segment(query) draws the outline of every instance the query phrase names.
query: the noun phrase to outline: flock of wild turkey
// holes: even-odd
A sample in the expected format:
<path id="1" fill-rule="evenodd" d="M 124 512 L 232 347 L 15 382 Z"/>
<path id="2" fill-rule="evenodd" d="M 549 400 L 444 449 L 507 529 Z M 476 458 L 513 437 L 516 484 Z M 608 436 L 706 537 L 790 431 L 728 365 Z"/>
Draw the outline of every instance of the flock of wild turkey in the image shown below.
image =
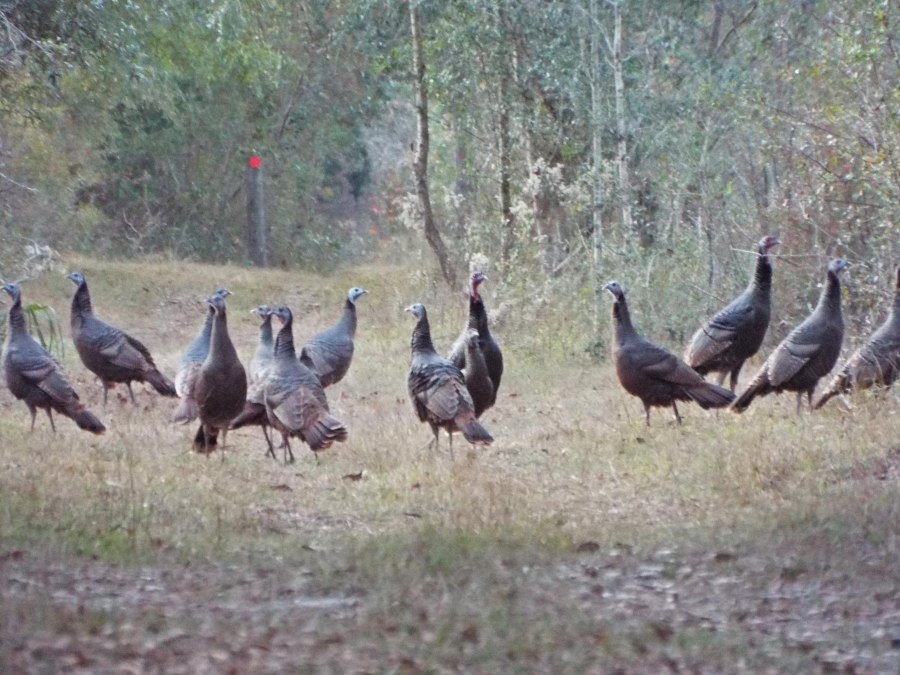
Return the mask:
<path id="1" fill-rule="evenodd" d="M 67 277 L 77 286 L 71 305 L 71 335 L 83 364 L 101 380 L 106 405 L 109 387 L 124 382 L 134 403 L 131 382 L 147 382 L 161 395 L 181 398 L 172 419 L 180 424 L 200 419 L 193 448 L 207 454 L 216 448 L 221 431 L 223 448 L 228 429 L 260 425 L 271 457 L 276 458 L 270 428 L 281 434 L 284 462 L 294 462 L 290 438 L 301 438 L 315 453 L 347 438 L 347 427 L 329 411 L 325 388 L 342 380 L 350 366 L 357 323 L 356 302 L 366 291 L 357 287 L 349 290 L 342 315 L 336 325 L 313 336 L 296 354 L 290 308 L 261 306 L 253 310 L 260 320 L 258 349 L 245 370 L 228 334 L 226 300 L 231 292 L 221 288 L 209 297 L 205 323 L 183 355 L 174 383 L 158 370 L 148 349 L 139 340 L 94 316 L 86 279 L 77 271 Z M 605 287 L 614 296 L 612 357 L 619 381 L 626 391 L 642 400 L 648 426 L 651 406 L 672 406 L 676 421 L 681 422 L 676 401 L 694 401 L 705 409 L 729 406 L 737 412 L 745 411 L 755 397 L 782 391 L 796 391 L 799 414 L 804 392 L 811 408 L 815 386 L 836 365 L 845 331 L 841 307 L 840 273 L 848 266 L 842 258 L 830 261 L 822 293 L 814 311 L 777 346 L 739 397 L 734 394 L 743 363 L 759 350 L 769 325 L 772 276 L 770 250 L 781 242 L 768 235 L 759 242 L 754 272 L 748 288 L 695 332 L 682 360 L 639 335 L 632 324 L 623 288 L 614 280 Z M 425 306 L 416 303 L 406 309 L 417 320 L 412 333 L 408 393 L 419 420 L 430 424 L 436 446 L 440 428 L 448 431 L 451 453 L 453 432 L 460 432 L 470 444 L 487 445 L 494 440 L 478 419 L 495 404 L 503 370 L 503 355 L 490 330 L 487 313 L 479 290 L 486 277 L 477 271 L 469 278 L 469 320 L 445 359 L 434 348 Z M 55 432 L 52 410 L 72 418 L 80 428 L 99 434 L 106 430 L 101 421 L 85 407 L 53 357 L 27 333 L 18 284 L 8 283 L 2 287 L 12 300 L 2 358 L 6 384 L 13 395 L 26 403 L 34 426 L 37 408 L 45 410 Z M 900 376 L 900 271 L 897 267 L 893 303 L 887 319 L 847 361 L 815 404 L 817 409 L 837 394 L 878 385 L 888 387 Z M 719 373 L 718 385 L 704 380 L 705 374 Z M 272 317 L 282 324 L 276 336 L 273 331 Z M 722 386 L 726 375 L 730 375 L 730 390 Z"/>
<path id="2" fill-rule="evenodd" d="M 740 396 L 734 396 L 738 378 L 745 361 L 759 350 L 769 324 L 771 300 L 772 267 L 768 252 L 781 242 L 768 235 L 759 241 L 754 272 L 748 287 L 737 297 L 696 331 L 687 347 L 683 361 L 640 336 L 631 323 L 624 292 L 616 281 L 605 286 L 614 297 L 613 316 L 614 333 L 613 358 L 619 380 L 627 391 L 643 401 L 648 426 L 651 406 L 672 406 L 676 421 L 681 422 L 676 401 L 695 401 L 704 409 L 730 406 L 735 412 L 744 412 L 755 398 L 773 392 L 791 391 L 797 393 L 797 413 L 801 411 L 803 393 L 813 408 L 812 397 L 819 380 L 831 371 L 838 359 L 843 339 L 844 327 L 841 305 L 840 273 L 849 265 L 844 259 L 832 259 L 827 266 L 825 283 L 815 309 L 778 344 Z M 887 319 L 845 363 L 814 406 L 818 409 L 837 394 L 878 385 L 889 387 L 900 375 L 900 270 L 896 270 L 894 297 Z M 711 372 L 719 372 L 719 384 L 709 383 L 702 377 Z M 721 387 L 726 374 L 730 374 L 730 390 Z"/>

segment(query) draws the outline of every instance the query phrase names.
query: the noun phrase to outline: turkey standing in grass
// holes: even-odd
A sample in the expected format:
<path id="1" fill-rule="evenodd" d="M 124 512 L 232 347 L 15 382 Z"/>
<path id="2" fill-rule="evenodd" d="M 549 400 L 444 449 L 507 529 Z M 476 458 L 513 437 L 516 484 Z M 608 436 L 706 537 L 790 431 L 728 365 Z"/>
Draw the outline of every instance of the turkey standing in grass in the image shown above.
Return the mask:
<path id="1" fill-rule="evenodd" d="M 770 320 L 772 267 L 768 252 L 781 242 L 775 237 L 767 236 L 759 241 L 757 258 L 753 276 L 747 288 L 729 304 L 715 315 L 695 333 L 685 352 L 684 361 L 702 375 L 712 372 L 719 372 L 718 384 L 722 384 L 726 375 L 730 373 L 730 391 L 735 392 L 739 374 L 745 361 L 757 352 L 762 343 Z"/>
<path id="2" fill-rule="evenodd" d="M 631 322 L 624 291 L 616 280 L 604 286 L 615 298 L 612 311 L 613 325 L 612 356 L 619 382 L 627 392 L 641 399 L 644 407 L 646 425 L 650 425 L 650 406 L 672 407 L 676 421 L 680 424 L 681 418 L 675 401 L 695 401 L 704 409 L 726 407 L 734 398 L 734 394 L 720 386 L 705 381 L 703 377 L 674 355 L 637 334 Z"/>
<path id="3" fill-rule="evenodd" d="M 194 391 L 197 377 L 201 367 L 208 354 L 215 311 L 214 307 L 207 301 L 207 315 L 200 331 L 182 355 L 180 366 L 175 379 L 175 385 L 176 391 L 181 401 L 173 414 L 172 421 L 176 423 L 186 423 L 198 418 L 198 409 Z M 226 289 L 219 289 L 212 295 L 224 298 L 230 296 L 231 292 Z"/>
<path id="4" fill-rule="evenodd" d="M 12 394 L 26 403 L 31 415 L 31 431 L 34 427 L 37 408 L 45 409 L 54 434 L 56 430 L 52 414 L 54 410 L 73 419 L 80 428 L 101 435 L 106 428 L 93 413 L 87 410 L 53 357 L 27 333 L 19 288 L 17 284 L 7 283 L 2 288 L 13 301 L 7 315 L 7 331 L 2 352 L 2 361 L 6 384 Z"/>
<path id="5" fill-rule="evenodd" d="M 83 364 L 101 380 L 106 406 L 110 384 L 122 382 L 126 384 L 131 402 L 135 403 L 131 382 L 149 382 L 159 394 L 171 397 L 177 396 L 174 384 L 158 370 L 148 349 L 139 341 L 118 328 L 101 320 L 94 315 L 88 286 L 82 272 L 71 272 L 68 277 L 77 287 L 71 306 L 71 327 L 72 337 Z"/>
<path id="6" fill-rule="evenodd" d="M 348 438 L 348 431 L 342 422 L 330 414 L 323 386 L 317 376 L 296 357 L 292 328 L 292 314 L 289 308 L 282 306 L 272 312 L 283 323 L 275 341 L 274 360 L 265 383 L 264 396 L 269 424 L 282 434 L 285 463 L 295 461 L 288 439 L 293 436 L 305 441 L 314 453 L 329 448 L 335 441 L 342 442 Z"/>
<path id="7" fill-rule="evenodd" d="M 434 436 L 431 442 L 437 449 L 439 429 L 444 428 L 450 437 L 450 451 L 452 457 L 452 433 L 459 430 L 470 444 L 487 445 L 493 441 L 492 437 L 476 418 L 473 400 L 465 384 L 463 374 L 457 366 L 437 354 L 432 343 L 429 324 L 425 307 L 417 303 L 405 309 L 418 319 L 411 338 L 411 362 L 407 382 L 409 395 L 418 418 L 430 425 Z"/>
<path id="8" fill-rule="evenodd" d="M 218 433 L 222 430 L 222 446 L 224 450 L 226 436 L 230 423 L 243 409 L 247 391 L 247 380 L 245 370 L 239 359 L 228 332 L 225 298 L 217 294 L 207 300 L 215 310 L 208 353 L 199 370 L 194 387 L 194 395 L 198 409 L 200 425 L 194 440 L 194 449 L 208 454 L 217 443 Z"/>
<path id="9" fill-rule="evenodd" d="M 731 407 L 737 412 L 744 412 L 756 396 L 764 396 L 771 392 L 792 391 L 797 392 L 797 414 L 801 413 L 802 399 L 804 392 L 811 406 L 813 392 L 819 380 L 830 372 L 838 358 L 843 338 L 844 326 L 841 307 L 841 290 L 839 274 L 849 265 L 843 258 L 830 261 L 827 270 L 826 281 L 815 310 L 782 341 L 768 358 L 745 390 Z"/>
<path id="10" fill-rule="evenodd" d="M 457 367 L 461 370 L 466 369 L 467 337 L 467 331 L 472 328 L 478 332 L 478 344 L 483 355 L 492 386 L 492 393 L 490 399 L 485 403 L 483 410 L 492 407 L 495 403 L 501 380 L 504 366 L 502 352 L 499 345 L 491 333 L 486 310 L 478 288 L 488 278 L 481 272 L 476 271 L 470 276 L 469 291 L 469 314 L 466 326 L 461 334 L 454 343 L 447 358 Z"/>
<path id="11" fill-rule="evenodd" d="M 317 375 L 323 387 L 327 387 L 337 383 L 345 376 L 350 366 L 354 350 L 354 339 L 357 326 L 356 300 L 368 291 L 353 287 L 348 292 L 343 313 L 339 321 L 333 326 L 311 337 L 301 350 L 300 361 Z"/>
<path id="12" fill-rule="evenodd" d="M 236 429 L 246 426 L 261 426 L 266 440 L 268 449 L 267 454 L 275 459 L 274 451 L 268 430 L 268 419 L 265 406 L 265 397 L 264 390 L 267 377 L 274 360 L 274 343 L 272 325 L 273 310 L 264 304 L 250 311 L 260 317 L 259 341 L 255 352 L 248 369 L 249 381 L 246 400 L 243 410 L 232 422 L 230 429 Z"/>
<path id="13" fill-rule="evenodd" d="M 853 389 L 863 390 L 877 385 L 889 388 L 900 376 L 900 265 L 896 270 L 895 290 L 891 309 L 885 321 L 870 337 L 848 360 L 830 383 L 826 391 L 814 406 L 817 410 L 835 396 Z"/>

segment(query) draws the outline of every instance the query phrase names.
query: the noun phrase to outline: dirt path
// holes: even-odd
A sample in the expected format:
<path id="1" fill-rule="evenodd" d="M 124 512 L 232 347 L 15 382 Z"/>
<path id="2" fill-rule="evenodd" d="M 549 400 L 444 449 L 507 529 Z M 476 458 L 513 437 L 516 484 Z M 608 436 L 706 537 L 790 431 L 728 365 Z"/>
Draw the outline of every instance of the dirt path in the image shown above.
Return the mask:
<path id="1" fill-rule="evenodd" d="M 887 568 L 880 549 L 861 549 L 855 567 L 810 562 L 801 552 L 796 559 L 721 551 L 699 554 L 662 551 L 640 557 L 625 551 L 585 551 L 549 568 L 499 564 L 484 577 L 430 593 L 401 588 L 325 596 L 315 591 L 313 577 L 302 570 L 221 566 L 130 569 L 87 560 L 68 566 L 45 562 L 26 552 L 5 552 L 0 563 L 2 617 L 2 672 L 164 672 L 171 673 L 316 671 L 321 672 L 498 672 L 511 669 L 541 672 L 791 672 L 900 673 L 900 570 Z M 542 634 L 556 637 L 523 646 L 508 634 L 519 626 L 526 636 L 536 622 Z M 501 613 L 510 623 L 506 626 L 492 625 Z"/>

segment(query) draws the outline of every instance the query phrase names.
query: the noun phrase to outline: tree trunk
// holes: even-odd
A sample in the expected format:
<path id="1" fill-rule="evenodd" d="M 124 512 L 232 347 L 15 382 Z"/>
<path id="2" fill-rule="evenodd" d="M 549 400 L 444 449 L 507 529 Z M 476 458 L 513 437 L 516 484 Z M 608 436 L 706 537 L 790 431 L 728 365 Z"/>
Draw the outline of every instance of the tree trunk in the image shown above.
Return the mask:
<path id="1" fill-rule="evenodd" d="M 613 3 L 614 13 L 614 29 L 612 51 L 612 61 L 614 77 L 617 141 L 616 162 L 618 177 L 618 187 L 622 218 L 623 232 L 635 231 L 633 222 L 627 148 L 627 129 L 624 90 L 623 59 L 622 54 L 622 31 L 621 0 Z M 642 245 L 646 247 L 650 243 L 647 231 L 642 230 L 636 232 Z"/>
<path id="2" fill-rule="evenodd" d="M 247 220 L 247 252 L 249 259 L 257 266 L 266 268 L 269 264 L 266 227 L 262 186 L 260 158 L 255 156 L 250 158 L 246 174 Z"/>
<path id="3" fill-rule="evenodd" d="M 599 343 L 605 313 L 603 300 L 602 257 L 603 234 L 602 221 L 603 198 L 602 191 L 602 170 L 601 84 L 598 0 L 589 0 L 590 66 L 589 70 L 591 95 L 592 164 L 591 168 L 593 197 L 591 240 L 594 289 L 593 337 L 595 345 Z"/>
<path id="4" fill-rule="evenodd" d="M 417 0 L 409 0 L 415 83 L 417 123 L 416 150 L 413 167 L 417 194 L 422 216 L 426 240 L 437 258 L 443 277 L 453 290 L 457 290 L 457 280 L 455 270 L 449 256 L 449 252 L 435 223 L 431 204 L 428 180 L 429 125 L 427 90 L 425 80 L 425 65 L 423 57 L 421 21 Z"/>
<path id="5" fill-rule="evenodd" d="M 509 104 L 510 86 L 510 70 L 514 67 L 514 63 L 503 61 L 499 78 L 498 127 L 498 149 L 500 169 L 500 205 L 503 224 L 502 245 L 502 261 L 504 265 L 509 264 L 515 242 L 514 231 L 514 216 L 512 210 L 511 183 L 511 149 Z M 497 9 L 502 31 L 506 24 L 502 0 Z"/>

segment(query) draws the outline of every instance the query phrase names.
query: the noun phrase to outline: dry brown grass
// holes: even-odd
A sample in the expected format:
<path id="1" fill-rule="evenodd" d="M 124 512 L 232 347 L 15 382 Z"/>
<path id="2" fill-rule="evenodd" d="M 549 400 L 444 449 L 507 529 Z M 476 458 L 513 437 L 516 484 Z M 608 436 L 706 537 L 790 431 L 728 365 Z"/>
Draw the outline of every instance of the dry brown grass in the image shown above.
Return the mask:
<path id="1" fill-rule="evenodd" d="M 900 642 L 900 413 L 896 396 L 858 398 L 851 413 L 834 404 L 814 416 L 795 417 L 792 398 L 762 398 L 743 416 L 684 408 L 685 425 L 674 426 L 668 412 L 654 412 L 652 428 L 644 428 L 640 403 L 622 394 L 608 366 L 573 357 L 576 335 L 554 335 L 552 315 L 545 325 L 507 323 L 501 335 L 508 363 L 499 403 L 484 419 L 498 441 L 488 450 L 473 450 L 456 441 L 456 457 L 424 450 L 430 432 L 416 421 L 404 391 L 411 321 L 401 309 L 416 299 L 427 303 L 437 343 L 447 345 L 463 322 L 465 305 L 414 272 L 378 265 L 339 272 L 328 279 L 301 273 L 153 262 L 111 263 L 75 258 L 68 264 L 86 272 L 97 314 L 142 338 L 169 374 L 203 319 L 202 297 L 222 284 L 232 290 L 229 325 L 239 350 L 249 359 L 257 336 L 250 308 L 262 302 L 290 304 L 298 315 L 297 339 L 336 320 L 347 288 L 356 284 L 371 290 L 361 301 L 357 356 L 346 380 L 328 391 L 333 411 L 351 427 L 350 441 L 323 453 L 319 464 L 303 449 L 292 467 L 265 458 L 262 436 L 250 429 L 232 433 L 225 462 L 188 453 L 192 430 L 166 422 L 175 404 L 143 388 L 137 408 L 116 399 L 103 411 L 101 392 L 69 348 L 63 365 L 110 431 L 95 439 L 62 419 L 55 437 L 44 419 L 29 434 L 27 409 L 0 390 L 0 569 L 4 570 L 0 660 L 15 669 L 87 667 L 126 662 L 141 670 L 277 670 L 287 664 L 334 671 L 461 670 L 480 672 L 691 669 L 709 672 L 851 668 L 870 673 L 897 667 Z M 72 286 L 60 275 L 48 274 L 23 288 L 24 297 L 53 305 L 66 321 Z M 533 356 L 553 341 L 551 357 Z"/>

